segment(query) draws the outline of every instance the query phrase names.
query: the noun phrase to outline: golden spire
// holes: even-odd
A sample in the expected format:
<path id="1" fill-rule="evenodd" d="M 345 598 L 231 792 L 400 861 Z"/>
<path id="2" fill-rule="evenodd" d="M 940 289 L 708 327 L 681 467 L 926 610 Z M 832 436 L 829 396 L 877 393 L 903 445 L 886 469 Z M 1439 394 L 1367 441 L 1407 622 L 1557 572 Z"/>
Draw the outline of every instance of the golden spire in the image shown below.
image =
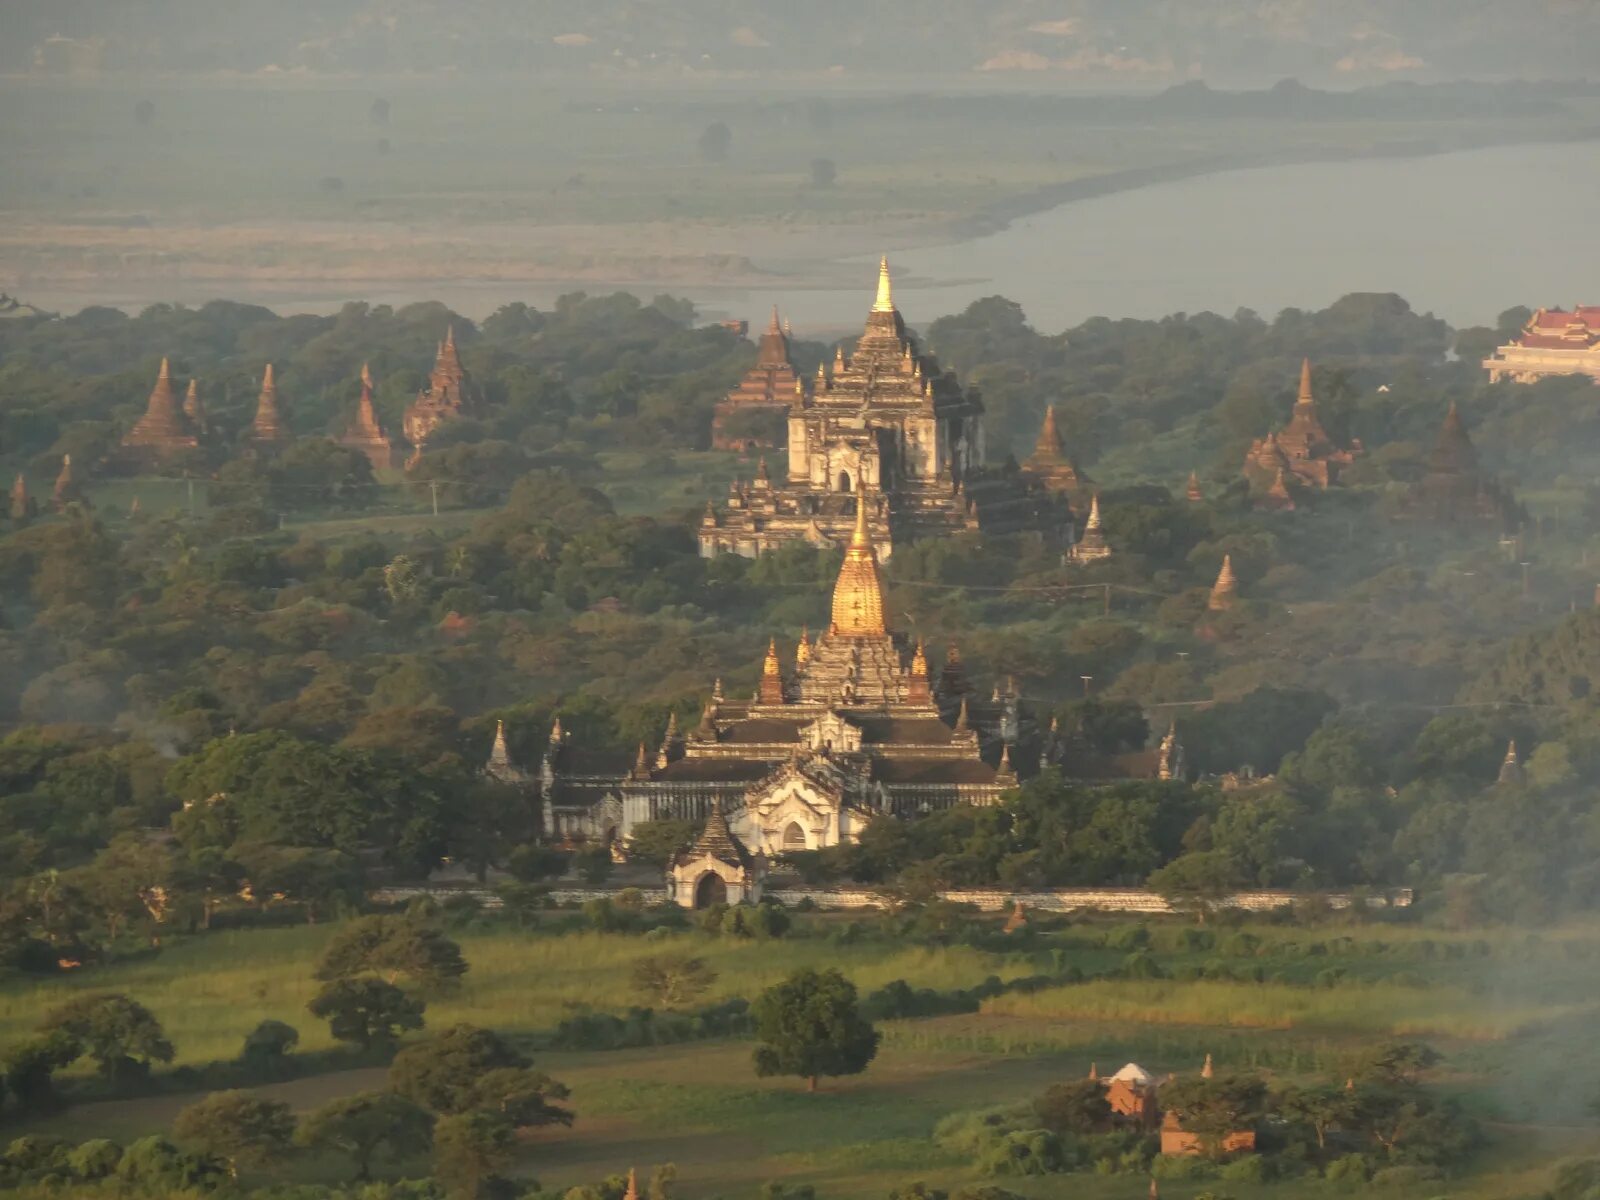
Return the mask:
<path id="1" fill-rule="evenodd" d="M 1211 1054 L 1207 1052 L 1201 1071 L 1201 1077 L 1205 1079 L 1211 1079 L 1214 1075 L 1214 1068 Z"/>
<path id="2" fill-rule="evenodd" d="M 1098 501 L 1098 494 L 1096 493 L 1092 496 L 1090 510 L 1086 524 L 1085 531 L 1101 529 L 1102 523 Z"/>
<path id="3" fill-rule="evenodd" d="M 886 634 L 884 594 L 868 525 L 867 511 L 870 499 L 857 479 L 857 510 L 854 530 L 836 584 L 832 601 L 832 631 L 840 634 L 862 636 L 880 636 Z"/>
<path id="4" fill-rule="evenodd" d="M 807 629 L 803 624 L 801 635 L 796 650 L 796 661 L 797 667 L 804 666 L 809 660 L 811 653 L 811 646 Z"/>
<path id="5" fill-rule="evenodd" d="M 503 720 L 498 720 L 495 737 L 492 746 L 490 758 L 490 764 L 501 765 L 509 763 L 509 754 Z"/>
<path id="6" fill-rule="evenodd" d="M 769 640 L 769 646 L 764 660 L 762 672 L 764 677 L 778 677 L 781 673 L 781 669 L 778 654 L 776 648 L 775 637 Z"/>
<path id="7" fill-rule="evenodd" d="M 873 313 L 890 313 L 895 311 L 895 307 L 892 297 L 892 286 L 887 257 L 883 256 L 880 260 L 880 266 L 876 297 L 872 309 Z"/>
<path id="8" fill-rule="evenodd" d="M 1099 1076 L 1096 1063 L 1092 1062 L 1087 1077 L 1090 1080 L 1098 1080 Z"/>
<path id="9" fill-rule="evenodd" d="M 778 307 L 774 304 L 772 311 L 768 332 L 772 334 L 781 334 L 782 330 L 779 315 Z"/>
<path id="10" fill-rule="evenodd" d="M 927 676 L 928 668 L 923 639 L 919 637 L 916 644 L 911 670 L 914 675 Z"/>
<path id="11" fill-rule="evenodd" d="M 640 1200 L 635 1169 L 630 1167 L 627 1185 L 623 1200 Z"/>
<path id="12" fill-rule="evenodd" d="M 1231 564 L 1231 556 L 1225 554 L 1221 568 L 1209 596 L 1207 607 L 1212 610 L 1220 610 L 1228 608 L 1233 604 L 1237 583 Z"/>

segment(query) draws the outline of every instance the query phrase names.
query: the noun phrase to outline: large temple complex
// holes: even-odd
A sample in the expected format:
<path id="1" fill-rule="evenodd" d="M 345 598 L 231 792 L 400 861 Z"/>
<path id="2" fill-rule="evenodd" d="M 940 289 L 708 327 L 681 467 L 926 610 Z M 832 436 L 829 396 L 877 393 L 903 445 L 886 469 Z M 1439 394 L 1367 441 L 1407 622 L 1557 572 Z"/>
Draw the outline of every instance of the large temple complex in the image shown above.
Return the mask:
<path id="1" fill-rule="evenodd" d="M 909 817 L 962 803 L 993 804 L 1018 781 L 1009 757 L 1018 733 L 1018 701 L 1013 688 L 998 688 L 987 702 L 973 696 L 954 646 L 938 676 L 932 675 L 924 646 L 890 630 L 886 597 L 871 533 L 870 503 L 859 503 L 832 599 L 830 625 L 812 641 L 803 630 L 787 663 L 776 642 L 769 643 L 755 694 L 734 700 L 715 683 L 697 725 L 685 731 L 670 723 L 654 754 L 641 744 L 631 766 L 586 755 L 556 724 L 537 774 L 512 763 L 501 736 L 486 771 L 509 784 L 538 788 L 548 838 L 626 842 L 641 822 L 670 818 L 704 819 L 720 811 L 738 844 L 760 855 L 848 844 L 877 813 Z"/>
<path id="2" fill-rule="evenodd" d="M 1488 372 L 1491 384 L 1504 379 L 1525 384 L 1552 375 L 1584 374 L 1600 381 L 1600 306 L 1575 305 L 1572 310 L 1541 308 L 1530 318 L 1520 335 L 1500 348 L 1481 364 Z"/>
<path id="3" fill-rule="evenodd" d="M 750 557 L 798 540 L 818 547 L 844 545 L 863 507 L 857 489 L 865 493 L 865 519 L 880 556 L 887 559 L 895 544 L 969 530 L 1004 532 L 1032 529 L 1061 538 L 1071 518 L 1064 500 L 1024 472 L 985 469 L 983 407 L 979 399 L 918 348 L 895 305 L 887 260 L 881 262 L 877 293 L 852 356 L 838 350 L 830 371 L 823 365 L 809 393 L 797 379 L 787 400 L 787 464 L 774 481 L 763 462 L 754 481 L 735 481 L 721 512 L 709 505 L 698 532 L 702 556 L 731 552 Z M 787 340 L 769 328 L 761 353 L 769 358 L 774 390 L 787 357 Z M 746 377 L 750 402 L 767 403 L 766 383 Z M 759 361 L 756 373 L 769 372 Z"/>

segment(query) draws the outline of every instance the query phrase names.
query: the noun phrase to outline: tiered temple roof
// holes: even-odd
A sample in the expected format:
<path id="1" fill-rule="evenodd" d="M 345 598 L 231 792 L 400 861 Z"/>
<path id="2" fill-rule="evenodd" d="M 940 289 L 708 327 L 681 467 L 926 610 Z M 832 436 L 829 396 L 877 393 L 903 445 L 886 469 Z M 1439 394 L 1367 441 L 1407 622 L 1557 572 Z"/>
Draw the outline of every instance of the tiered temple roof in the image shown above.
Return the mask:
<path id="1" fill-rule="evenodd" d="M 729 428 L 730 419 L 737 414 L 766 413 L 771 423 L 781 427 L 796 396 L 803 395 L 803 384 L 791 364 L 789 339 L 780 323 L 778 311 L 774 306 L 770 323 L 759 342 L 756 361 L 737 386 L 716 406 L 712 427 L 712 445 L 720 449 L 746 449 L 778 445 L 777 440 L 749 428 Z"/>
<path id="2" fill-rule="evenodd" d="M 367 365 L 363 364 L 361 372 L 361 390 L 356 409 L 349 424 L 337 440 L 340 445 L 363 454 L 370 460 L 374 472 L 394 466 L 394 449 L 391 440 L 383 432 L 377 418 L 372 397 L 372 377 Z"/>
<path id="3" fill-rule="evenodd" d="M 1079 470 L 1076 464 L 1067 453 L 1057 425 L 1056 409 L 1053 404 L 1046 407 L 1045 414 L 1033 452 L 1023 464 L 1023 471 L 1052 491 L 1062 493 L 1076 501 L 1089 481 Z"/>
<path id="4" fill-rule="evenodd" d="M 787 671 L 775 640 L 766 648 L 756 694 L 748 701 L 730 700 L 716 684 L 697 724 L 680 738 L 672 723 L 657 755 L 628 764 L 614 760 L 604 770 L 579 760 L 562 738 L 554 741 L 543 772 L 546 828 L 556 836 L 603 838 L 609 829 L 625 839 L 639 822 L 670 817 L 703 819 L 721 804 L 734 831 L 753 851 L 778 852 L 854 840 L 864 823 L 878 812 L 909 816 L 961 802 L 994 803 L 1015 780 L 1004 745 L 1017 736 L 1018 698 L 1009 686 L 982 704 L 971 699 L 956 655 L 935 688 L 924 648 L 889 630 L 889 607 L 865 507 L 858 512 L 832 598 L 829 627 L 812 642 L 803 632 Z"/>
<path id="5" fill-rule="evenodd" d="M 273 366 L 269 363 L 265 368 L 255 414 L 247 436 L 248 443 L 255 449 L 272 449 L 288 443 L 293 436 L 283 423 L 279 409 Z"/>
<path id="6" fill-rule="evenodd" d="M 1514 527 L 1520 515 L 1519 507 L 1506 490 L 1481 470 L 1477 454 L 1453 399 L 1439 430 L 1426 474 L 1409 489 L 1405 502 L 1406 515 L 1441 524 L 1468 523 L 1496 524 L 1502 528 Z"/>
<path id="7" fill-rule="evenodd" d="M 198 441 L 180 407 L 172 388 L 168 359 L 161 360 L 157 381 L 148 399 L 146 411 L 121 440 L 123 456 L 148 460 L 165 458 L 197 447 Z"/>
<path id="8" fill-rule="evenodd" d="M 700 549 L 705 557 L 728 551 L 750 556 L 798 540 L 822 547 L 844 545 L 856 520 L 858 487 L 871 493 L 868 523 L 880 557 L 887 558 L 896 543 L 970 530 L 1001 532 L 1034 528 L 1058 538 L 1068 517 L 1064 503 L 1023 472 L 985 469 L 982 402 L 917 346 L 895 305 L 887 261 L 880 262 L 878 291 L 852 356 L 838 350 L 831 373 L 821 367 L 813 392 L 795 391 L 788 408 L 787 469 L 780 480 L 736 481 L 721 512 L 711 507 L 699 529 Z"/>
<path id="9" fill-rule="evenodd" d="M 427 386 L 405 411 L 402 424 L 404 436 L 416 453 L 420 453 L 428 437 L 440 424 L 471 412 L 476 406 L 478 397 L 475 386 L 460 360 L 452 326 L 447 329 L 446 338 L 439 346 Z"/>
<path id="10" fill-rule="evenodd" d="M 1515 382 L 1531 382 L 1550 375 L 1583 374 L 1600 379 L 1600 306 L 1579 305 L 1570 310 L 1540 308 L 1530 319 L 1519 336 L 1506 345 L 1498 347 L 1493 355 L 1482 363 L 1492 382 L 1508 379 Z"/>
<path id="11" fill-rule="evenodd" d="M 1281 471 L 1314 488 L 1325 489 L 1337 483 L 1340 469 L 1352 463 L 1363 451 L 1358 440 L 1347 449 L 1337 446 L 1323 427 L 1312 388 L 1310 363 L 1307 358 L 1302 364 L 1298 394 L 1290 421 L 1283 429 L 1254 442 L 1246 456 L 1244 471 L 1254 490 L 1265 491 L 1271 487 Z"/>

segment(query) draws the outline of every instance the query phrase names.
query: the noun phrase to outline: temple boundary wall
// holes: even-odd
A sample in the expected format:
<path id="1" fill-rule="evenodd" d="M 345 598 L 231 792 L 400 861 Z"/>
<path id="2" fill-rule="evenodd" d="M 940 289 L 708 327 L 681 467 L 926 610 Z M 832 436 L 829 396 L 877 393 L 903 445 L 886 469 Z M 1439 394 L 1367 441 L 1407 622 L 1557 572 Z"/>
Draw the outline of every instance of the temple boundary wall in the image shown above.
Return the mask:
<path id="1" fill-rule="evenodd" d="M 1065 913 L 1078 911 L 1167 915 L 1185 911 L 1154 891 L 1137 888 L 1083 888 L 1016 891 L 997 889 L 947 889 L 936 893 L 941 900 L 972 905 L 982 911 L 1007 911 L 1019 903 L 1026 909 Z M 1255 912 L 1282 910 L 1302 901 L 1317 900 L 1336 910 L 1359 905 L 1371 909 L 1409 908 L 1415 900 L 1413 890 L 1404 888 L 1363 895 L 1347 893 L 1302 893 L 1283 890 L 1242 891 L 1223 898 L 1215 907 Z M 808 899 L 819 908 L 846 909 L 885 909 L 892 905 L 893 897 L 871 889 L 784 887 L 766 889 L 765 895 L 791 908 Z M 372 898 L 381 902 L 401 902 L 426 894 L 438 899 L 468 894 L 488 908 L 500 908 L 502 900 L 489 888 L 478 886 L 414 885 L 386 887 L 373 891 Z M 631 887 L 621 885 L 593 887 L 554 887 L 549 895 L 557 903 L 581 903 L 630 891 L 639 892 L 648 903 L 670 903 L 665 887 Z"/>

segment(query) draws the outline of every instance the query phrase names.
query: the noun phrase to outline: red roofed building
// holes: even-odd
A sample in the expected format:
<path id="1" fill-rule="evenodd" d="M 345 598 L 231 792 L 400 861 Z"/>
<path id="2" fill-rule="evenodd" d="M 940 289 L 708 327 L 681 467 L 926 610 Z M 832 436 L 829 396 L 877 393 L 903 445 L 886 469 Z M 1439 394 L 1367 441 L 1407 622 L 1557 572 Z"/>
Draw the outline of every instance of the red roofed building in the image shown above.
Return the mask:
<path id="1" fill-rule="evenodd" d="M 1492 383 L 1505 379 L 1521 383 L 1532 382 L 1550 375 L 1584 374 L 1600 380 L 1600 306 L 1576 305 L 1573 310 L 1540 308 L 1525 326 L 1521 335 L 1508 344 L 1498 347 L 1494 355 L 1482 362 Z"/>

